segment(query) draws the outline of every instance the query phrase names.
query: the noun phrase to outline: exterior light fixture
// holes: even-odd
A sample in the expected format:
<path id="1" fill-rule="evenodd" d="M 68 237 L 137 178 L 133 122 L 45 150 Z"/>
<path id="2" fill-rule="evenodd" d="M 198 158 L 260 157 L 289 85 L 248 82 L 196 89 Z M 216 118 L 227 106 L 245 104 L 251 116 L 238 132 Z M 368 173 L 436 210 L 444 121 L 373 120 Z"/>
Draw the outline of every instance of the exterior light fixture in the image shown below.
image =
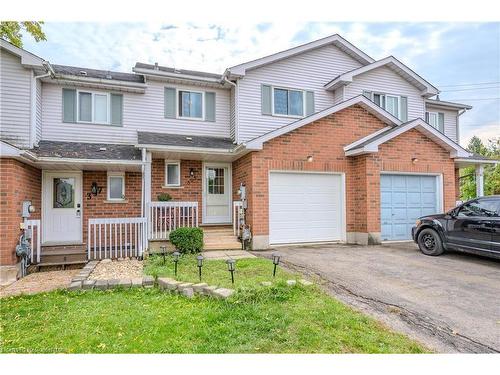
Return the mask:
<path id="1" fill-rule="evenodd" d="M 163 258 L 163 264 L 167 263 L 166 262 L 166 246 L 164 245 L 162 246 L 160 246 L 160 250 Z"/>
<path id="2" fill-rule="evenodd" d="M 314 156 L 310 155 L 308 156 L 307 157 L 307 162 L 312 162 L 313 161 L 313 157 Z"/>
<path id="3" fill-rule="evenodd" d="M 192 179 L 195 175 L 195 173 L 194 168 L 190 168 L 189 173 L 189 174 Z"/>
<path id="4" fill-rule="evenodd" d="M 91 185 L 91 191 L 92 195 L 97 196 L 102 191 L 102 187 L 99 187 L 97 183 L 97 182 L 93 181 Z"/>
<path id="5" fill-rule="evenodd" d="M 202 255 L 198 255 L 200 256 L 197 256 L 197 264 L 199 272 L 199 280 L 201 283 L 202 277 L 202 269 L 204 257 Z"/>
<path id="6" fill-rule="evenodd" d="M 412 157 L 411 161 L 413 162 L 411 163 L 415 163 L 418 162 L 418 158 L 416 157 Z"/>
<path id="7" fill-rule="evenodd" d="M 174 269 L 174 273 L 177 278 L 177 264 L 179 260 L 180 254 L 180 252 L 176 251 L 173 253 Z"/>
<path id="8" fill-rule="evenodd" d="M 273 277 L 275 277 L 276 273 L 277 266 L 278 266 L 280 261 L 281 255 L 279 252 L 275 252 L 273 253 L 272 254 L 272 259 L 274 267 L 273 272 Z"/>
<path id="9" fill-rule="evenodd" d="M 234 284 L 234 278 L 235 264 L 235 260 L 233 259 L 228 259 L 226 262 L 228 267 L 228 271 L 232 274 L 231 275 L 232 284 Z"/>

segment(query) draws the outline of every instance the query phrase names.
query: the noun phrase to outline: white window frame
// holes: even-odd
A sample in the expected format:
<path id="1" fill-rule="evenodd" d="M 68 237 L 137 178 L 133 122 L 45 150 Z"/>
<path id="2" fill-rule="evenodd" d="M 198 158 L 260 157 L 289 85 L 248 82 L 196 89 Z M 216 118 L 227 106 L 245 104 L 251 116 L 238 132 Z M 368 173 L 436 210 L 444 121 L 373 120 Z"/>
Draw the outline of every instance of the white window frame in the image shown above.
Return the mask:
<path id="1" fill-rule="evenodd" d="M 205 92 L 203 91 L 197 91 L 189 89 L 176 88 L 176 99 L 177 105 L 176 112 L 176 116 L 178 119 L 189 120 L 201 121 L 205 121 Z M 202 98 L 201 100 L 202 110 L 202 116 L 200 117 L 181 116 L 180 111 L 181 102 L 180 97 L 180 92 L 184 92 L 195 93 L 201 94 Z"/>
<path id="2" fill-rule="evenodd" d="M 427 111 L 428 116 L 429 124 L 430 125 L 436 129 L 439 130 L 439 112 L 431 111 Z M 435 121 L 436 119 L 435 125 L 431 124 L 430 118 L 431 120 L 431 114 L 434 115 L 435 115 Z"/>
<path id="3" fill-rule="evenodd" d="M 76 104 L 77 118 L 77 123 L 96 124 L 100 124 L 111 125 L 111 97 L 110 93 L 104 92 L 84 90 L 77 90 L 76 94 L 77 98 Z M 106 122 L 95 122 L 95 95 L 105 95 L 107 98 L 107 118 Z M 80 112 L 79 97 L 80 93 L 91 94 L 91 117 L 92 117 L 91 121 L 86 121 L 80 120 Z"/>
<path id="4" fill-rule="evenodd" d="M 401 120 L 401 96 L 399 95 L 395 95 L 386 93 L 378 92 L 372 92 L 371 97 L 371 101 L 375 103 L 374 98 L 375 95 L 379 95 L 380 97 L 384 97 L 384 106 L 380 108 L 382 108 L 387 111 L 386 106 L 387 108 L 387 97 L 397 98 L 398 104 L 397 103 L 398 111 L 398 116 L 394 116 Z"/>
<path id="5" fill-rule="evenodd" d="M 181 164 L 180 160 L 165 160 L 165 186 L 168 187 L 180 187 L 181 185 Z M 169 184 L 168 181 L 168 165 L 177 165 L 178 169 L 178 183 L 176 184 Z"/>
<path id="6" fill-rule="evenodd" d="M 125 199 L 125 173 L 123 172 L 108 172 L 107 175 L 107 200 L 112 201 L 124 201 Z M 111 189 L 110 178 L 113 177 L 121 177 L 122 179 L 122 197 L 120 198 L 111 198 L 110 195 Z"/>
<path id="7" fill-rule="evenodd" d="M 306 90 L 299 89 L 295 88 L 276 86 L 271 86 L 271 101 L 272 115 L 277 117 L 296 118 L 303 118 L 305 117 L 306 109 Z M 304 114 L 300 115 L 280 114 L 275 112 L 274 97 L 274 90 L 276 89 L 285 90 L 289 93 L 287 94 L 288 98 L 288 103 L 290 103 L 289 99 L 290 93 L 290 91 L 295 91 L 300 92 L 302 93 L 303 109 L 303 113 Z"/>

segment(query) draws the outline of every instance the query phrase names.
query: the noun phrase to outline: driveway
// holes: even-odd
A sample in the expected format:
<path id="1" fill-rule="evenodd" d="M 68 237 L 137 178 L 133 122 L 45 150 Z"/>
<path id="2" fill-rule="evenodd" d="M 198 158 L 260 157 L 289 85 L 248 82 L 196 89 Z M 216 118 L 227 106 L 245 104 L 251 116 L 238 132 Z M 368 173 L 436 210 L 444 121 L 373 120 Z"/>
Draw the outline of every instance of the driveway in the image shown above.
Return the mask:
<path id="1" fill-rule="evenodd" d="M 355 308 L 372 316 L 394 329 L 410 335 L 438 352 L 500 352 L 500 261 L 457 253 L 447 253 L 439 257 L 423 256 L 412 242 L 367 247 L 335 244 L 323 245 L 279 247 L 285 266 L 319 278 L 328 292 Z M 270 256 L 271 251 L 253 253 L 262 256 Z"/>

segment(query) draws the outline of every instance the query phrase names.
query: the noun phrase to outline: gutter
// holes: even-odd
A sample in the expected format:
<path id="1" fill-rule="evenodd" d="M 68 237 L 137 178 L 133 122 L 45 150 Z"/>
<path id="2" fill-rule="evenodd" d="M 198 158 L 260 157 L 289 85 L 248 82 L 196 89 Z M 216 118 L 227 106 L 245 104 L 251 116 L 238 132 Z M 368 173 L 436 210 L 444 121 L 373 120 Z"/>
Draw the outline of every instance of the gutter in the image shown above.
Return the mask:
<path id="1" fill-rule="evenodd" d="M 172 73 L 161 71 L 154 71 L 149 69 L 139 68 L 134 67 L 133 70 L 136 73 L 153 76 L 169 78 L 185 80 L 205 82 L 219 84 L 221 84 L 221 78 L 211 78 L 199 76 L 191 75 L 176 73 Z"/>
<path id="2" fill-rule="evenodd" d="M 125 89 L 123 88 L 135 89 L 143 93 L 148 86 L 144 83 L 139 83 L 123 81 L 115 80 L 110 80 L 98 78 L 84 77 L 80 77 L 69 75 L 55 75 L 55 79 L 62 82 L 66 81 L 70 83 L 76 82 L 79 83 L 95 84 L 105 86 L 108 88 Z"/>

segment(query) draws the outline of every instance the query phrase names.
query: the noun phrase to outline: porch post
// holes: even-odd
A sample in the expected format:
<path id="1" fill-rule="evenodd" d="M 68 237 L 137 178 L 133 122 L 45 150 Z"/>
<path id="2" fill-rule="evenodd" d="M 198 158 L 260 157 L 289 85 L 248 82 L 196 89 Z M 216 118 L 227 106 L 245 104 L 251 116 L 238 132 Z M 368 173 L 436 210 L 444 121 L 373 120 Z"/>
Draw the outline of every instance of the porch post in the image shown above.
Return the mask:
<path id="1" fill-rule="evenodd" d="M 480 197 L 484 196 L 484 166 L 481 164 L 477 164 L 475 167 L 475 171 L 476 191 L 476 197 Z"/>
<path id="2" fill-rule="evenodd" d="M 148 206 L 149 205 L 147 204 L 151 202 L 151 196 L 152 174 L 152 165 L 151 167 L 152 159 L 152 155 L 150 151 L 146 151 L 145 159 L 144 178 L 145 183 L 144 186 L 144 194 L 145 210 L 147 210 Z"/>

